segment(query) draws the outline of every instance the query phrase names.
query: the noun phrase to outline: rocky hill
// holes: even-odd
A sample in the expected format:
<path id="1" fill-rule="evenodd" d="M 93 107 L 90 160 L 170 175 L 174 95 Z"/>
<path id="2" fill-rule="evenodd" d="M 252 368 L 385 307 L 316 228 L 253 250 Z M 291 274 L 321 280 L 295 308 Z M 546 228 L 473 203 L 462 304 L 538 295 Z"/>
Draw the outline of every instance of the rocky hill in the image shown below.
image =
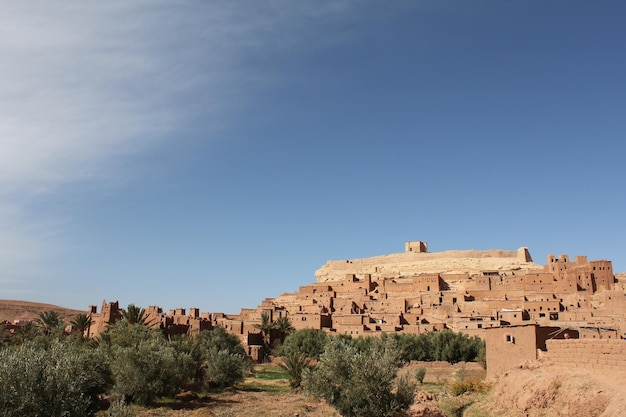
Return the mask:
<path id="1" fill-rule="evenodd" d="M 455 250 L 440 252 L 406 252 L 351 260 L 329 261 L 314 273 L 318 282 L 340 281 L 345 279 L 346 273 L 365 274 L 370 274 L 374 277 L 396 278 L 402 276 L 410 276 L 429 273 L 443 273 L 456 274 L 461 273 L 478 274 L 484 271 L 508 271 L 540 269 L 544 267 L 533 262 L 527 248 L 523 247 L 516 251 L 494 250 L 483 251 L 477 250 Z"/>

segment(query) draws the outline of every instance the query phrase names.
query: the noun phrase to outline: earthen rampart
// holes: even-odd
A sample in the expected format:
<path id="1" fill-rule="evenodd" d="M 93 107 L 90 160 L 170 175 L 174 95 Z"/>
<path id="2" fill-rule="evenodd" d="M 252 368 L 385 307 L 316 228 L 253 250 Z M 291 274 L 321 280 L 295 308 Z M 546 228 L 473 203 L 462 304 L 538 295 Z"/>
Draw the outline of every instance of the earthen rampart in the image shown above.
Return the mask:
<path id="1" fill-rule="evenodd" d="M 584 338 L 580 339 L 546 340 L 547 351 L 541 353 L 541 358 L 558 367 L 590 369 L 597 370 L 612 370 L 619 367 L 626 370 L 626 340 L 616 339 L 591 339 Z"/>

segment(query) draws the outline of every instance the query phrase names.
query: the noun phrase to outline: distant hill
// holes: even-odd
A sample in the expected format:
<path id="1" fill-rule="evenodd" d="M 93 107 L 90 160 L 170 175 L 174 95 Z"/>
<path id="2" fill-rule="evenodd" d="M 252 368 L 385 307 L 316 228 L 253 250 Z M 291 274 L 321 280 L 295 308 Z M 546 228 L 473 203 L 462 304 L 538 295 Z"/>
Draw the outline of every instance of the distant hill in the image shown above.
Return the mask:
<path id="1" fill-rule="evenodd" d="M 17 300 L 0 300 L 0 321 L 7 321 L 12 322 L 15 320 L 30 320 L 38 317 L 41 312 L 52 310 L 57 312 L 65 321 L 70 321 L 79 314 L 86 313 L 86 310 L 75 310 L 66 308 L 59 306 L 48 304 Z"/>

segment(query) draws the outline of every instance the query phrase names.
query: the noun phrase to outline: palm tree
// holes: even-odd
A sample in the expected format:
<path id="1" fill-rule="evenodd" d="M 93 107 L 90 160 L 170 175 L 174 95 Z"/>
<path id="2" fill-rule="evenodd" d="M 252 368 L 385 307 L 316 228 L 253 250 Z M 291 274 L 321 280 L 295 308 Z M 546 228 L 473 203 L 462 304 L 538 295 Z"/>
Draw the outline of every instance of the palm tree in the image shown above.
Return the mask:
<path id="1" fill-rule="evenodd" d="M 84 313 L 82 313 L 77 316 L 71 322 L 72 325 L 80 335 L 82 339 L 85 335 L 85 333 L 93 322 L 92 317 Z"/>
<path id="2" fill-rule="evenodd" d="M 270 319 L 268 313 L 261 313 L 261 323 L 257 324 L 254 324 L 254 327 L 260 330 L 263 336 L 266 347 L 269 347 L 271 334 L 271 331 L 275 329 L 275 325 Z"/>
<path id="3" fill-rule="evenodd" d="M 278 331 L 281 343 L 284 341 L 288 334 L 295 330 L 290 320 L 287 316 L 281 316 L 275 323 L 275 329 Z"/>
<path id="4" fill-rule="evenodd" d="M 301 385 L 302 375 L 305 369 L 311 367 L 312 360 L 306 356 L 306 354 L 292 350 L 290 350 L 281 357 L 282 361 L 277 364 L 289 374 L 289 383 L 292 388 L 296 388 Z"/>
<path id="5" fill-rule="evenodd" d="M 7 330 L 5 325 L 0 325 L 0 346 L 4 344 L 6 341 L 6 343 L 10 342 L 10 334 Z"/>
<path id="6" fill-rule="evenodd" d="M 17 343 L 21 343 L 27 340 L 32 339 L 38 335 L 38 330 L 37 326 L 34 322 L 30 321 L 21 326 L 22 327 L 18 331 L 15 339 L 14 339 Z"/>
<path id="7" fill-rule="evenodd" d="M 129 324 L 140 324 L 147 325 L 146 320 L 145 313 L 145 309 L 134 305 L 135 304 L 129 304 L 126 310 L 122 310 L 122 316 L 125 321 Z"/>
<path id="8" fill-rule="evenodd" d="M 40 313 L 38 317 L 35 321 L 36 325 L 40 328 L 44 335 L 48 335 L 53 329 L 57 328 L 62 324 L 62 320 L 58 313 L 52 310 L 48 310 Z"/>

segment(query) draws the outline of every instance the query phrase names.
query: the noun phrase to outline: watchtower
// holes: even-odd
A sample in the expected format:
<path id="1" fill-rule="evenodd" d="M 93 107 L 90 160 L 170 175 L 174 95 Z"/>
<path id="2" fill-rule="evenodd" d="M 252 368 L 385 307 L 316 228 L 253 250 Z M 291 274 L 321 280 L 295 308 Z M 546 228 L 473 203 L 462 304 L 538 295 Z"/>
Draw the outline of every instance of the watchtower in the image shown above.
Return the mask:
<path id="1" fill-rule="evenodd" d="M 428 252 L 427 247 L 427 242 L 419 241 L 407 241 L 409 242 L 405 242 L 405 252 L 425 253 Z"/>

